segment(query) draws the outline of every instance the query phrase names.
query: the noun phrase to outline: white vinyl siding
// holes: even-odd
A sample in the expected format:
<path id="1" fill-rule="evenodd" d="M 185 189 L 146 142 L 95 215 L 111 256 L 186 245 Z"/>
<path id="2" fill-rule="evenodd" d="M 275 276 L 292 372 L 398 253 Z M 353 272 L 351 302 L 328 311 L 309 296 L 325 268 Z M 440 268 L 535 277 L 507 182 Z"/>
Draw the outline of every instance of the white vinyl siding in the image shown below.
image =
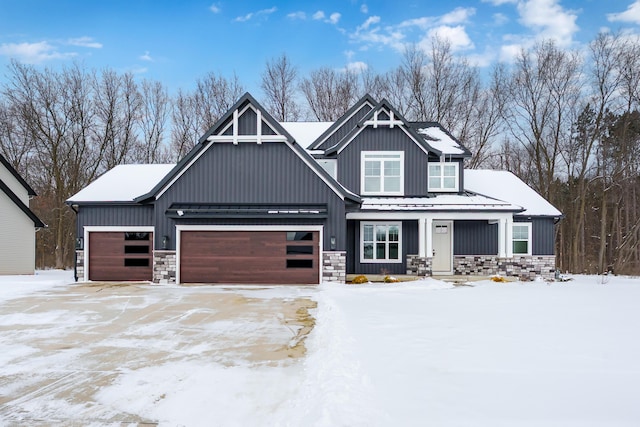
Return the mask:
<path id="1" fill-rule="evenodd" d="M 404 195 L 404 152 L 370 152 L 364 151 L 361 155 L 361 195 Z"/>
<path id="2" fill-rule="evenodd" d="M 400 263 L 402 256 L 401 233 L 402 235 L 401 223 L 389 223 L 361 222 L 360 239 L 360 259 L 361 263 Z"/>
<path id="3" fill-rule="evenodd" d="M 459 164 L 455 162 L 437 162 L 435 163 L 429 163 L 428 168 L 428 191 L 435 192 L 457 192 L 459 189 Z"/>
<path id="4" fill-rule="evenodd" d="M 7 274 L 11 275 L 16 274 L 34 274 L 35 262 L 35 230 L 33 222 L 4 192 L 0 191 L 0 230 L 0 236 L 2 236 L 2 242 L 0 245 L 0 274 Z"/>

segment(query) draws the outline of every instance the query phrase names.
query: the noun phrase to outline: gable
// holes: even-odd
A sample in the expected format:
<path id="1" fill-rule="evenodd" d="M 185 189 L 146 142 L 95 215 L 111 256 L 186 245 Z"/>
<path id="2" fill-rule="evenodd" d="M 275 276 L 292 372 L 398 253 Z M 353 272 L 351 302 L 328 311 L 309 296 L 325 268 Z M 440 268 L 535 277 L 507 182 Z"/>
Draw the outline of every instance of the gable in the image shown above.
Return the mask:
<path id="1" fill-rule="evenodd" d="M 0 155 L 0 178 L 24 204 L 28 205 L 29 201 L 29 196 L 35 196 L 36 194 L 34 190 L 30 187 L 22 177 L 2 155 Z"/>
<path id="2" fill-rule="evenodd" d="M 357 195 L 348 192 L 317 164 L 307 152 L 297 144 L 291 135 L 261 107 L 253 97 L 247 93 L 213 126 L 201 137 L 199 142 L 152 191 L 135 200 L 141 202 L 160 197 L 186 173 L 192 168 L 211 168 L 211 165 L 201 162 L 200 158 L 204 158 L 214 162 L 219 161 L 226 162 L 235 169 L 229 172 L 239 179 L 233 182 L 225 180 L 228 175 L 216 176 L 232 189 L 234 185 L 241 186 L 243 177 L 236 174 L 239 173 L 245 177 L 255 172 L 256 168 L 282 168 L 286 171 L 291 165 L 292 159 L 303 165 L 324 185 L 328 187 L 341 199 L 348 198 L 359 202 Z M 269 155 L 273 152 L 286 152 L 294 155 L 268 160 Z M 292 188 L 303 184 L 298 181 L 291 181 L 286 184 Z M 215 160 L 206 154 L 210 151 L 219 155 Z M 237 151 L 222 147 L 227 145 L 235 147 Z M 269 181 L 258 183 L 260 185 L 268 185 Z M 238 157 L 246 154 L 246 158 Z M 264 146 L 262 150 L 255 149 Z M 245 145 L 253 147 L 248 149 Z"/>
<path id="3" fill-rule="evenodd" d="M 376 103 L 370 95 L 365 95 L 339 119 L 331 126 L 314 142 L 309 146 L 308 150 L 326 150 L 335 145 L 355 128 L 360 121 L 375 107 Z"/>
<path id="4" fill-rule="evenodd" d="M 7 196 L 0 201 L 4 204 L 12 204 L 16 206 L 27 217 L 32 221 L 35 227 L 45 227 L 45 224 L 30 210 L 28 206 L 28 201 L 26 205 L 9 187 L 9 186 L 5 184 L 3 180 L 0 179 L 0 192 Z"/>

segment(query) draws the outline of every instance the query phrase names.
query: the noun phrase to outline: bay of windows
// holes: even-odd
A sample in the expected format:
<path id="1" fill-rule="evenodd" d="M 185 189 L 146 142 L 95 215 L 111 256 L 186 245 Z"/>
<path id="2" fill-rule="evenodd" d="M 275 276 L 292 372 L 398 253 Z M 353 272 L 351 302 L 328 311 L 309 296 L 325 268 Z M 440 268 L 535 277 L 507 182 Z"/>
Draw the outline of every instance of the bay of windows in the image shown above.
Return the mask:
<path id="1" fill-rule="evenodd" d="M 404 191 L 404 179 L 403 175 L 404 157 L 404 152 L 362 152 L 362 163 L 361 167 L 362 173 L 362 183 L 361 194 L 366 195 L 402 195 Z"/>
<path id="2" fill-rule="evenodd" d="M 401 262 L 401 223 L 361 223 L 361 262 L 366 263 L 384 262 L 395 263 Z"/>

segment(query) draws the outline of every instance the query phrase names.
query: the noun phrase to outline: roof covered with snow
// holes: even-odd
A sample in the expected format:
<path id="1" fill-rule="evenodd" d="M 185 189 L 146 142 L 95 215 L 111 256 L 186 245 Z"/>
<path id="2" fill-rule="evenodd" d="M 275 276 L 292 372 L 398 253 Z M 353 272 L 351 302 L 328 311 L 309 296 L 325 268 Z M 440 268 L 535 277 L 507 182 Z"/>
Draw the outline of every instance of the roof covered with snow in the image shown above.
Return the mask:
<path id="1" fill-rule="evenodd" d="M 372 210 L 391 211 L 395 210 L 402 211 L 467 211 L 471 210 L 476 211 L 482 210 L 493 211 L 506 211 L 517 212 L 522 210 L 521 206 L 515 205 L 508 202 L 487 197 L 481 195 L 467 194 L 449 194 L 445 195 L 437 195 L 433 197 L 408 197 L 382 198 L 378 197 L 372 198 L 364 198 L 361 206 L 363 210 Z"/>
<path id="2" fill-rule="evenodd" d="M 126 165 L 119 165 L 108 171 L 79 192 L 67 200 L 68 203 L 101 202 L 132 202 L 135 198 L 145 194 L 152 190 L 159 181 L 175 167 L 175 164 L 130 164 Z"/>
<path id="3" fill-rule="evenodd" d="M 417 133 L 425 136 L 424 140 L 431 147 L 439 151 L 444 155 L 454 155 L 465 154 L 466 152 L 465 148 L 442 128 L 441 126 L 435 123 L 431 126 L 419 127 L 415 128 Z"/>
<path id="4" fill-rule="evenodd" d="M 300 145 L 304 148 L 306 148 L 326 131 L 334 122 L 280 122 L 281 125 L 296 141 Z"/>
<path id="5" fill-rule="evenodd" d="M 507 171 L 487 170 L 464 170 L 464 186 L 465 190 L 481 195 L 509 202 L 523 207 L 525 210 L 518 214 L 528 216 L 548 216 L 559 217 L 563 214 L 550 203 L 534 190 L 512 173 Z"/>

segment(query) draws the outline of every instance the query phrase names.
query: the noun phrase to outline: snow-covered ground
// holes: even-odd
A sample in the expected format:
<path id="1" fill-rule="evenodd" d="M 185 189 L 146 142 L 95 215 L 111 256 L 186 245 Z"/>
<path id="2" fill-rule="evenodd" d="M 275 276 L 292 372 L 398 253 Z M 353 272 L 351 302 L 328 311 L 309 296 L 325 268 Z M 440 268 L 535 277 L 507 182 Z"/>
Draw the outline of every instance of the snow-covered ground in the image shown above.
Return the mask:
<path id="1" fill-rule="evenodd" d="M 87 399 L 104 406 L 172 426 L 182 425 L 401 426 L 640 426 L 640 309 L 640 279 L 611 277 L 605 282 L 596 276 L 576 276 L 569 282 L 496 283 L 485 281 L 457 287 L 432 279 L 400 284 L 351 285 L 324 284 L 316 288 L 276 287 L 264 289 L 234 289 L 188 288 L 180 293 L 225 292 L 258 299 L 310 297 L 318 302 L 315 327 L 306 342 L 308 352 L 303 358 L 272 364 L 245 362 L 230 366 L 212 361 L 206 364 L 192 354 L 175 361 L 136 369 L 122 369 L 113 380 Z M 0 278 L 0 307 L 12 298 L 38 295 L 62 288 L 70 279 L 70 273 L 43 272 L 31 278 Z M 0 405 L 13 399 L 10 385 L 2 384 L 10 367 L 0 367 Z M 70 324 L 86 322 L 87 312 L 79 307 L 76 322 L 66 314 L 59 333 L 69 333 Z M 31 406 L 33 419 L 39 419 L 37 401 Z M 154 287 L 152 301 L 157 301 L 160 289 Z M 128 304 L 127 299 L 113 300 L 115 304 Z M 225 324 L 224 329 L 234 330 L 233 325 Z M 33 394 L 44 400 L 47 394 Z M 59 415 L 71 419 L 73 413 Z"/>

